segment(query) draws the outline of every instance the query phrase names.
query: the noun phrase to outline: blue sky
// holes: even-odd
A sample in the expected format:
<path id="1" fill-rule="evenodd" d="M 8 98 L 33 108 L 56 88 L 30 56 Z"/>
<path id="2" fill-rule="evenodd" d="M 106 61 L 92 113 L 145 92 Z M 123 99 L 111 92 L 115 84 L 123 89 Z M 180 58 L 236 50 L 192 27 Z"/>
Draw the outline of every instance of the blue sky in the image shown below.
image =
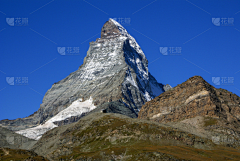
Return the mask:
<path id="1" fill-rule="evenodd" d="M 116 18 L 138 42 L 145 54 L 149 62 L 149 70 L 154 77 L 161 83 L 173 86 L 180 84 L 195 75 L 200 75 L 211 84 L 217 88 L 224 88 L 240 96 L 240 67 L 239 63 L 240 57 L 240 1 L 236 0 L 210 0 L 154 0 L 104 0 L 100 1 L 94 0 L 37 0 L 33 1 L 27 0 L 0 0 L 0 45 L 1 49 L 0 60 L 0 119 L 14 119 L 28 116 L 38 110 L 42 101 L 44 94 L 51 88 L 52 84 L 59 81 L 78 69 L 82 63 L 89 46 L 89 42 L 94 41 L 100 37 L 101 26 L 110 18 Z M 66 55 L 59 54 L 57 48 L 60 47 L 66 47 Z"/>

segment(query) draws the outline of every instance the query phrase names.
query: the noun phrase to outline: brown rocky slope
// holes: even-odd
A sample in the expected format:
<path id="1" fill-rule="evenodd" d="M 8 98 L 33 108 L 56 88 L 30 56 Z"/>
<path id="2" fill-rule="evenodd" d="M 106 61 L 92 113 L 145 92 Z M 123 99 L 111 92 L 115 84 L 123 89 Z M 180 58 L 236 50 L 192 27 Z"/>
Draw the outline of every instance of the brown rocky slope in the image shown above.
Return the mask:
<path id="1" fill-rule="evenodd" d="M 138 118 L 142 119 L 146 119 L 161 123 L 166 123 L 180 129 L 196 134 L 196 135 L 212 139 L 212 141 L 218 144 L 224 144 L 230 146 L 239 146 L 240 130 L 240 98 L 236 95 L 226 90 L 222 89 L 217 89 L 204 80 L 201 76 L 195 76 L 190 78 L 185 82 L 177 86 L 170 90 L 163 93 L 157 97 L 143 105 L 139 113 Z"/>

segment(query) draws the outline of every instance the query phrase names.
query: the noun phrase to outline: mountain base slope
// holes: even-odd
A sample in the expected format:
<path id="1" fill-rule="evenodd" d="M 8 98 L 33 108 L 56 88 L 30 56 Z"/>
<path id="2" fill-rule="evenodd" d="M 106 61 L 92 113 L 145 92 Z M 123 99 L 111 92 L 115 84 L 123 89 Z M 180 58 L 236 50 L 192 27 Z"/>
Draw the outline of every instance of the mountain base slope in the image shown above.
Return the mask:
<path id="1" fill-rule="evenodd" d="M 39 156 L 35 153 L 31 151 L 18 149 L 2 148 L 0 148 L 0 160 L 5 161 L 48 161 L 48 160 L 41 156 Z"/>
<path id="2" fill-rule="evenodd" d="M 71 124 L 55 128 L 45 133 L 39 141 L 34 145 L 33 150 L 40 155 L 47 157 L 50 160 L 115 160 L 192 160 L 225 160 L 222 158 L 234 158 L 239 159 L 240 155 L 237 149 L 224 147 L 213 143 L 212 140 L 195 135 L 188 132 L 185 132 L 167 125 L 162 124 L 149 121 L 132 118 L 123 115 L 112 113 L 92 113 L 80 119 L 78 122 Z"/>

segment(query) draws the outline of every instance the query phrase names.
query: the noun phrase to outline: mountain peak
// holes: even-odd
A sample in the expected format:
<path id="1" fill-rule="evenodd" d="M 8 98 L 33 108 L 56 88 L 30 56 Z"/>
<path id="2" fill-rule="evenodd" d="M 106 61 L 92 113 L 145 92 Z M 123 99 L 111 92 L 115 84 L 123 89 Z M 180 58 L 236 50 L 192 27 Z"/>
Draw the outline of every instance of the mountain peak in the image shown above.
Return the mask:
<path id="1" fill-rule="evenodd" d="M 118 25 L 115 24 L 118 22 L 114 22 L 114 20 L 112 19 L 108 19 L 110 20 L 106 22 L 103 26 L 101 30 L 101 39 L 108 39 L 117 37 L 121 35 L 121 34 L 118 28 Z"/>
<path id="2" fill-rule="evenodd" d="M 137 114 L 145 102 L 149 101 L 164 92 L 163 84 L 157 82 L 157 81 L 148 71 L 148 62 L 142 50 L 136 41 L 126 30 L 126 29 L 113 19 L 109 19 L 103 26 L 101 32 L 101 37 L 94 42 L 89 43 L 89 49 L 83 63 L 79 68 L 79 69 L 57 83 L 53 84 L 52 88 L 48 90 L 45 95 L 38 111 L 30 117 L 18 120 L 8 121 L 0 121 L 0 125 L 14 130 L 23 135 L 34 139 L 38 139 L 47 131 L 59 125 L 59 122 L 69 122 L 69 119 L 75 121 L 84 115 L 96 109 L 96 111 L 102 110 L 124 114 L 130 117 L 137 117 Z"/>
<path id="3" fill-rule="evenodd" d="M 195 81 L 206 81 L 200 76 L 196 75 L 196 76 L 191 77 L 186 81 L 192 81 L 190 82 Z"/>
<path id="4" fill-rule="evenodd" d="M 129 34 L 128 33 L 124 27 L 116 21 L 115 20 L 110 18 L 103 26 L 101 30 L 101 39 L 99 40 L 103 40 L 115 38 L 121 36 L 129 37 L 128 36 Z"/>

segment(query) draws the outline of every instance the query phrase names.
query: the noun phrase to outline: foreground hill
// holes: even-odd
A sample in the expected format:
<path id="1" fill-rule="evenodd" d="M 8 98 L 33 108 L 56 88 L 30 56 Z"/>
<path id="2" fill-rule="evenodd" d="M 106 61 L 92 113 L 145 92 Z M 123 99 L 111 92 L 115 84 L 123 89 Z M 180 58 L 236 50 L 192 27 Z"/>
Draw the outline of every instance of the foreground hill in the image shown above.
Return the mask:
<path id="1" fill-rule="evenodd" d="M 82 118 L 76 123 L 55 128 L 45 133 L 39 141 L 34 145 L 33 150 L 40 155 L 45 156 L 50 160 L 73 160 L 71 161 L 87 160 L 155 160 L 222 160 L 228 158 L 232 158 L 236 160 L 240 160 L 240 153 L 235 149 L 215 145 L 211 140 L 194 135 L 163 124 L 155 123 L 150 121 L 130 118 L 124 115 L 116 114 L 93 113 Z"/>
<path id="2" fill-rule="evenodd" d="M 41 156 L 39 156 L 35 153 L 31 151 L 18 149 L 1 148 L 0 149 L 0 160 L 3 161 L 48 161 L 48 160 Z"/>
<path id="3" fill-rule="evenodd" d="M 222 144 L 235 147 L 240 145 L 240 98 L 236 95 L 226 90 L 220 89 L 215 88 L 205 81 L 201 76 L 195 76 L 190 78 L 185 82 L 163 93 L 154 99 L 148 102 L 142 107 L 140 112 L 138 118 L 143 119 L 147 119 L 156 122 L 162 123 L 166 123 L 175 127 L 202 137 L 212 139 L 212 141 L 218 144 Z"/>

